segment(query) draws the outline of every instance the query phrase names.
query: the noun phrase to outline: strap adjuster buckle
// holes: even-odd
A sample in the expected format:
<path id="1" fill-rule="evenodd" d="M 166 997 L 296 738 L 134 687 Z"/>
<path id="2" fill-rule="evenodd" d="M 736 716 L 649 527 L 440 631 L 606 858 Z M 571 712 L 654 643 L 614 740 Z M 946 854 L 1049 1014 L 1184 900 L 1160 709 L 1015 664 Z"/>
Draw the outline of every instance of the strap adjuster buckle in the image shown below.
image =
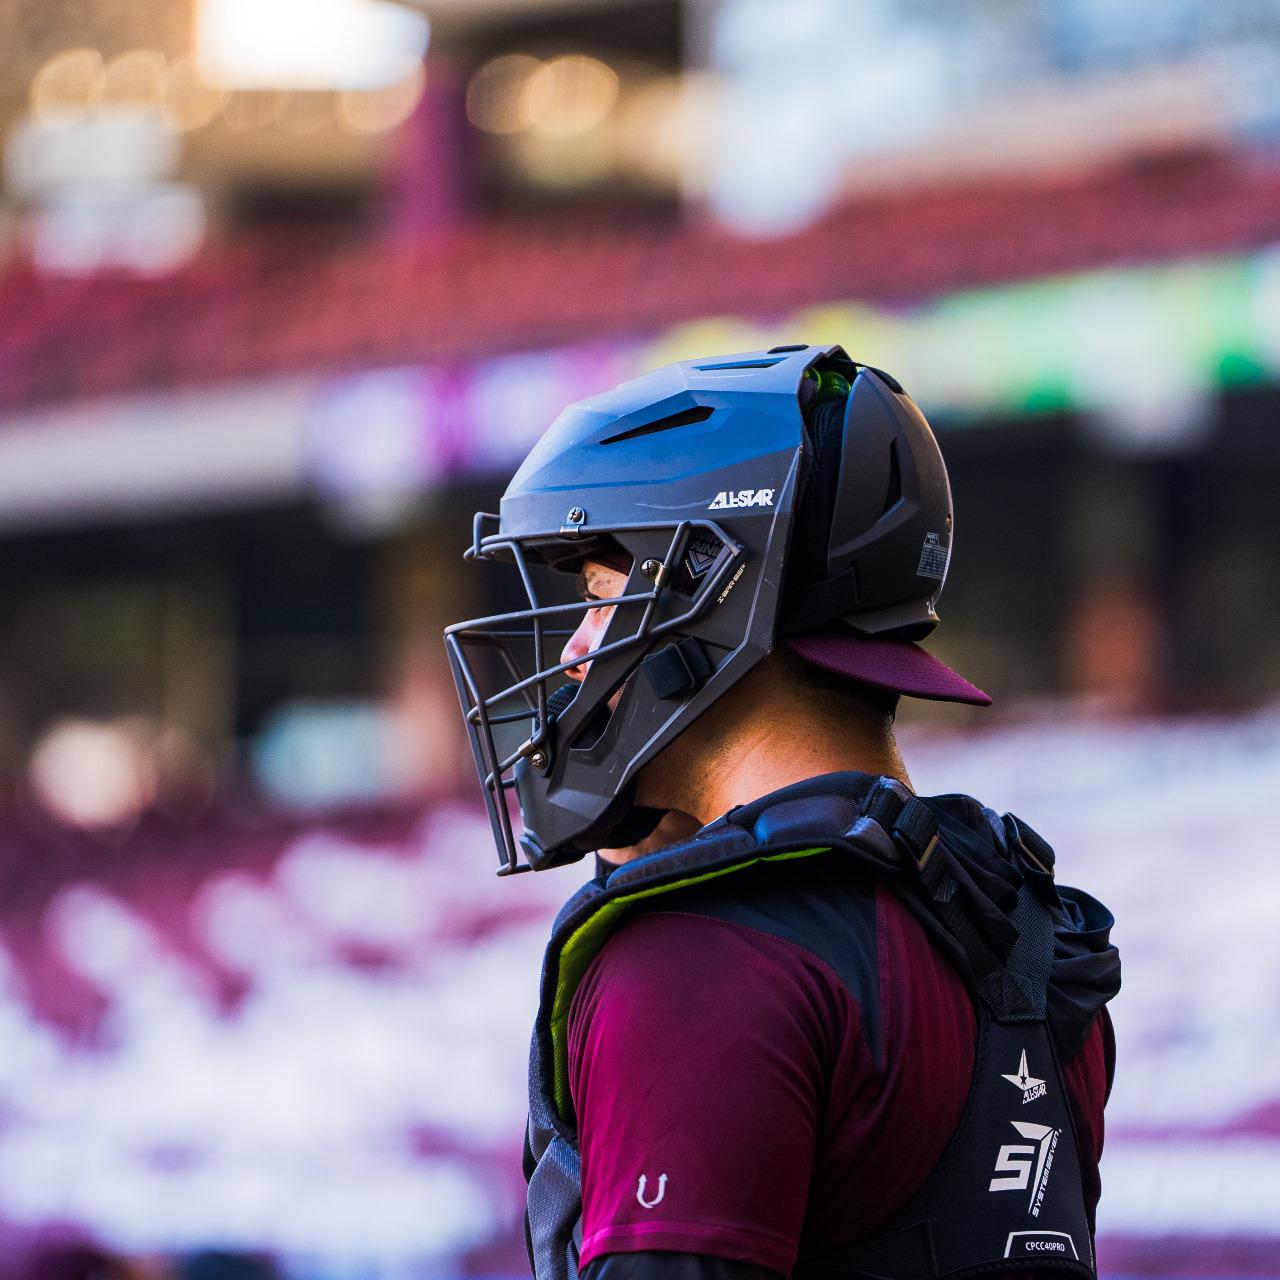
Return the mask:
<path id="1" fill-rule="evenodd" d="M 927 865 L 940 845 L 940 838 L 935 830 L 922 851 L 917 854 L 912 850 L 918 868 L 923 874 Z"/>
<path id="2" fill-rule="evenodd" d="M 1054 854 L 1051 846 L 1031 828 L 1023 823 L 1011 814 L 1005 814 L 1003 820 L 1007 839 L 1011 847 L 1030 865 L 1029 869 L 1041 874 L 1050 880 L 1054 879 Z"/>
<path id="3" fill-rule="evenodd" d="M 883 779 L 869 794 L 862 815 L 875 822 L 887 833 L 897 849 L 909 857 L 910 863 L 932 890 L 946 859 L 933 860 L 941 843 L 936 819 L 931 811 L 899 783 Z"/>

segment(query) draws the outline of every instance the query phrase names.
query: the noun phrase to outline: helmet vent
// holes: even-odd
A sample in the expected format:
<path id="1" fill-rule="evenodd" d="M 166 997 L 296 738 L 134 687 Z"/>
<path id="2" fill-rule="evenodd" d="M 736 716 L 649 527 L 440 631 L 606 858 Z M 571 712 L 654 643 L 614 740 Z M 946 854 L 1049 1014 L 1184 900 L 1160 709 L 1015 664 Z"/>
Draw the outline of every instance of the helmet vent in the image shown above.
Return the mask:
<path id="1" fill-rule="evenodd" d="M 695 366 L 700 371 L 715 371 L 749 369 L 759 369 L 770 368 L 781 362 L 782 357 L 775 359 L 733 361 L 714 363 Z"/>
<path id="2" fill-rule="evenodd" d="M 623 431 L 603 439 L 598 443 L 608 445 L 643 436 L 649 435 L 703 422 L 713 414 L 714 408 L 710 406 L 696 406 Z"/>
<path id="3" fill-rule="evenodd" d="M 890 470 L 884 505 L 882 514 L 891 510 L 902 498 L 902 484 L 897 439 L 890 442 Z"/>

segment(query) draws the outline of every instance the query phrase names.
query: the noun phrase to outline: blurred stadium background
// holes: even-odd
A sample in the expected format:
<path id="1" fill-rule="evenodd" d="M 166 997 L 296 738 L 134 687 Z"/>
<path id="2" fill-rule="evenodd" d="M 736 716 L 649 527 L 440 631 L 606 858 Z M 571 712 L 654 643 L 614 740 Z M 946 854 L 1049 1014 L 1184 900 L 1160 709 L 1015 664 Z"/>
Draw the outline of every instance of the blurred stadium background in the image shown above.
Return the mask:
<path id="1" fill-rule="evenodd" d="M 794 341 L 833 342 L 898 374 L 939 428 L 957 496 L 959 547 L 936 647 L 998 698 L 990 713 L 909 706 L 900 721 L 918 788 L 967 791 L 1024 814 L 1058 846 L 1064 879 L 1085 883 L 1116 909 L 1128 980 L 1115 1009 L 1122 1062 L 1109 1113 L 1099 1251 L 1105 1276 L 1280 1276 L 1280 939 L 1274 811 L 1280 792 L 1280 0 L 596 0 L 4 0 L 0 7 L 0 587 L 0 1277 L 373 1280 L 522 1274 L 520 1149 L 526 1046 L 541 940 L 574 872 L 496 882 L 438 640 L 442 624 L 501 602 L 503 586 L 461 571 L 471 511 L 492 506 L 514 464 L 562 405 L 669 359 Z"/>

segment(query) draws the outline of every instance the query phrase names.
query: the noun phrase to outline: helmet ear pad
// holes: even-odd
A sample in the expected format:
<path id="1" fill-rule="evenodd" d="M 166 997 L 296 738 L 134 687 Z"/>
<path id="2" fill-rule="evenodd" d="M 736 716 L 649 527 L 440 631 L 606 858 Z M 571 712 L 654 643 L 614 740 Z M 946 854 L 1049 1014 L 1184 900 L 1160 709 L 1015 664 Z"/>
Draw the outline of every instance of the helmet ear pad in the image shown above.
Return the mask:
<path id="1" fill-rule="evenodd" d="M 857 551 L 871 544 L 888 509 L 891 473 L 896 469 L 899 475 L 898 492 L 901 499 L 902 437 L 904 433 L 903 415 L 892 392 L 870 373 L 856 379 L 844 412 L 840 461 L 837 471 L 827 553 L 827 573 L 838 572 Z"/>
<path id="2" fill-rule="evenodd" d="M 832 520 L 840 474 L 848 395 L 816 404 L 805 424 L 806 443 L 809 455 L 803 487 L 795 518 L 788 555 L 787 574 L 789 587 L 805 586 L 822 581 L 832 575 L 829 567 Z"/>
<path id="3" fill-rule="evenodd" d="M 806 425 L 811 462 L 792 537 L 787 589 L 806 588 L 812 607 L 804 610 L 806 627 L 842 618 L 869 633 L 891 632 L 914 640 L 928 634 L 938 623 L 934 603 L 945 578 L 936 574 L 936 562 L 949 556 L 952 524 L 950 487 L 942 457 L 933 433 L 912 401 L 875 372 L 861 367 L 847 398 L 818 404 Z"/>

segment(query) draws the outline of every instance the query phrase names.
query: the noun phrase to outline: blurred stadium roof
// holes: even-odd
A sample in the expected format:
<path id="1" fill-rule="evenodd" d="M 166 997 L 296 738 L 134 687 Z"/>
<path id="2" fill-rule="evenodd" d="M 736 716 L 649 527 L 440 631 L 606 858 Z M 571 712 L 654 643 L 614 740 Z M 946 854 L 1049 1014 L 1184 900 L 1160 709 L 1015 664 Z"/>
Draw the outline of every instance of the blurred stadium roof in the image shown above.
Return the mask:
<path id="1" fill-rule="evenodd" d="M 712 316 L 768 317 L 851 298 L 893 306 L 967 287 L 1099 267 L 1262 249 L 1280 237 L 1279 95 L 1275 94 L 1280 6 L 1225 0 L 1202 22 L 1173 0 L 1119 6 L 1022 0 L 957 7 L 898 0 L 865 6 L 855 42 L 826 39 L 845 11 L 836 0 L 798 0 L 785 8 L 756 0 L 468 0 L 253 0 L 290 22 L 324 26 L 422 12 L 432 24 L 424 74 L 421 32 L 391 23 L 403 57 L 392 83 L 333 88 L 242 88 L 209 82 L 198 41 L 215 14 L 233 36 L 243 0 L 16 0 L 0 8 L 0 127 L 7 135 L 7 190 L 0 204 L 0 412 L 11 414 L 72 400 L 305 371 L 472 358 L 612 335 L 640 335 Z"/>

